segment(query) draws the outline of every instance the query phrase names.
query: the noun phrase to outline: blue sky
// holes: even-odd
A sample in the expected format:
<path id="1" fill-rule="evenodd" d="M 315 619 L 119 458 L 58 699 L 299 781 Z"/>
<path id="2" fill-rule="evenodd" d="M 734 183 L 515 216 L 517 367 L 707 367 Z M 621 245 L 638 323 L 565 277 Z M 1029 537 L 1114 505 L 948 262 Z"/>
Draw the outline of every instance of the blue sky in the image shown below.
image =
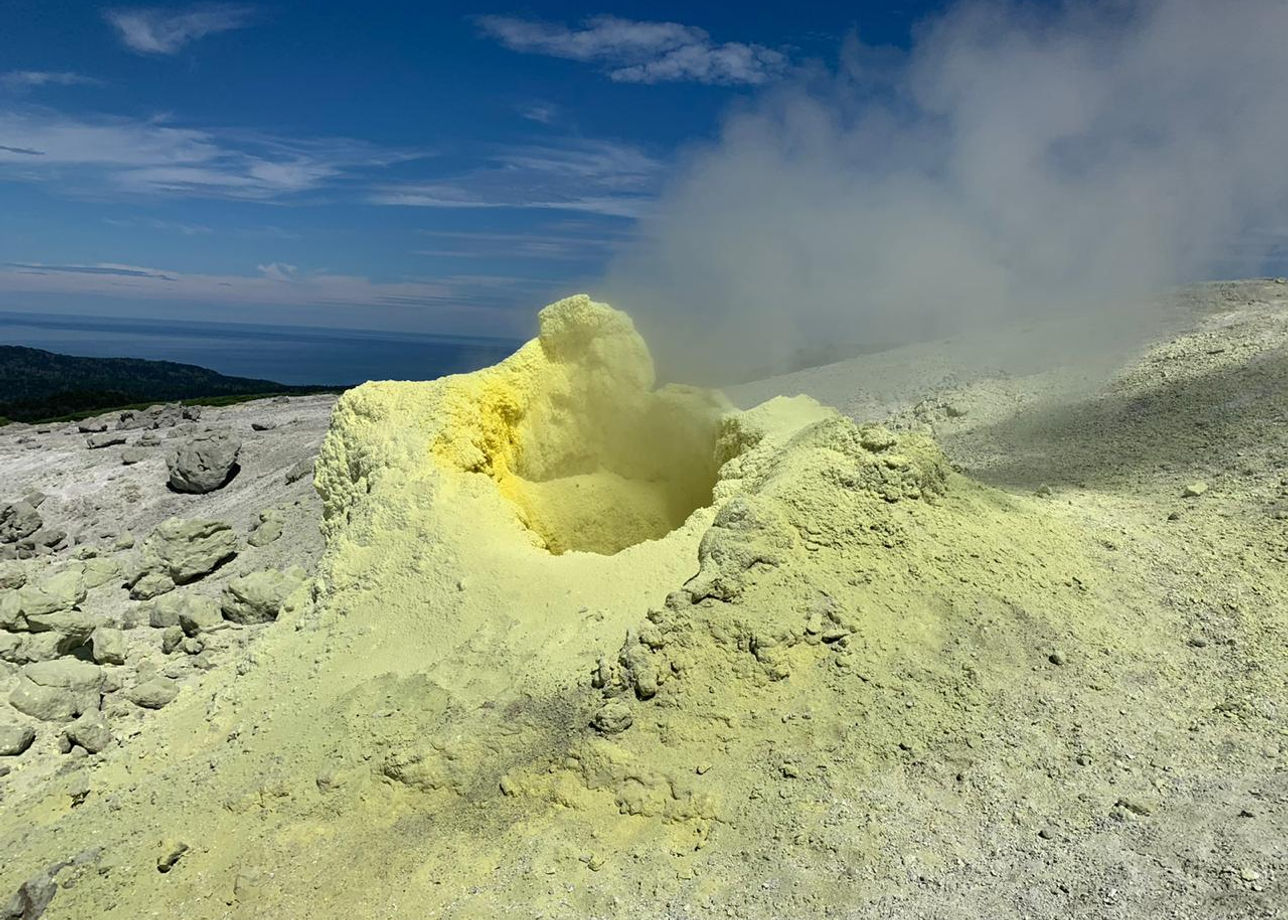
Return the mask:
<path id="1" fill-rule="evenodd" d="M 845 34 L 856 28 L 869 44 L 907 45 L 911 25 L 940 4 L 714 3 L 524 4 L 278 2 L 137 7 L 54 0 L 8 0 L 0 15 L 0 309 L 508 335 L 529 331 L 533 310 L 556 296 L 593 287 L 613 253 L 625 247 L 689 145 L 715 137 L 724 112 L 816 62 L 835 63 Z"/>

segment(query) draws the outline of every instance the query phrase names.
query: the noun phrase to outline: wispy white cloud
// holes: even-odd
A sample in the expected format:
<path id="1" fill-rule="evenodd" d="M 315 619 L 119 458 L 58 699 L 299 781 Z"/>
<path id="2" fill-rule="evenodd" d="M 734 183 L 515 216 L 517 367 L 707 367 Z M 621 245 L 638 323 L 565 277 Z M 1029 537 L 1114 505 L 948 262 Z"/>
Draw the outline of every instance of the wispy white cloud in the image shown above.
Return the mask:
<path id="1" fill-rule="evenodd" d="M 417 254 L 433 257 L 456 259 L 521 259 L 537 261 L 597 261 L 629 239 L 629 235 L 610 232 L 606 228 L 596 227 L 581 233 L 550 231 L 518 233 L 466 231 L 421 231 L 436 241 L 436 248 L 416 250 Z"/>
<path id="2" fill-rule="evenodd" d="M 155 218 L 118 218 L 104 217 L 103 223 L 123 229 L 144 229 L 167 233 L 176 233 L 186 236 L 204 235 L 214 233 L 213 228 L 204 225 L 164 220 Z"/>
<path id="3" fill-rule="evenodd" d="M 81 303 L 85 297 L 101 297 L 133 303 L 152 301 L 174 306 L 176 318 L 185 304 L 203 312 L 212 307 L 226 307 L 244 314 L 246 308 L 301 308 L 322 315 L 343 316 L 353 323 L 352 309 L 372 309 L 375 317 L 389 317 L 389 310 L 405 308 L 417 311 L 416 327 L 463 334 L 510 335 L 524 330 L 533 306 L 553 299 L 559 289 L 546 279 L 484 274 L 382 281 L 325 270 L 307 271 L 278 261 L 258 265 L 254 274 L 207 274 L 179 272 L 144 266 L 113 263 L 72 264 L 0 263 L 0 294 L 71 296 Z"/>
<path id="4" fill-rule="evenodd" d="M 611 80 L 632 83 L 689 82 L 728 85 L 766 83 L 784 72 L 789 62 L 786 54 L 763 45 L 734 42 L 715 44 L 705 30 L 677 23 L 637 21 L 604 14 L 588 19 L 578 28 L 509 16 L 480 16 L 475 21 L 483 32 L 512 50 L 604 65 Z"/>
<path id="5" fill-rule="evenodd" d="M 73 194 L 100 196 L 125 193 L 269 200 L 311 191 L 346 180 L 353 173 L 382 167 L 422 155 L 418 152 L 385 150 L 360 141 L 341 139 L 290 140 L 245 132 L 213 132 L 152 121 L 106 116 L 71 116 L 43 109 L 0 112 L 0 177 L 51 185 Z"/>
<path id="6" fill-rule="evenodd" d="M 369 199 L 375 204 L 464 209 L 479 208 L 506 208 L 577 211 L 617 217 L 638 217 L 652 200 L 663 169 L 661 162 L 633 146 L 607 141 L 579 141 L 553 145 L 529 145 L 502 150 L 488 157 L 484 166 L 460 175 L 430 181 L 383 185 Z"/>
<path id="7" fill-rule="evenodd" d="M 250 7 L 225 4 L 203 4 L 180 10 L 165 8 L 120 8 L 105 10 L 104 17 L 117 31 L 122 42 L 133 51 L 144 54 L 173 55 L 191 42 L 209 35 L 245 27 L 250 23 L 253 13 Z"/>
<path id="8" fill-rule="evenodd" d="M 10 71 L 0 75 L 0 88 L 13 92 L 21 92 L 48 86 L 101 85 L 101 80 L 74 72 L 32 71 Z"/>
<path id="9" fill-rule="evenodd" d="M 559 116 L 559 107 L 548 103 L 533 103 L 520 107 L 519 114 L 525 119 L 545 125 L 553 124 Z"/>
<path id="10" fill-rule="evenodd" d="M 428 304 L 440 303 L 452 295 L 448 285 L 420 281 L 374 282 L 364 277 L 326 272 L 300 272 L 295 266 L 274 262 L 258 266 L 255 275 L 188 274 L 150 267 L 112 263 L 72 264 L 0 263 L 0 291 L 13 292 L 79 293 L 204 302 L 251 303 L 282 305 L 335 304 L 361 306 L 413 301 Z"/>

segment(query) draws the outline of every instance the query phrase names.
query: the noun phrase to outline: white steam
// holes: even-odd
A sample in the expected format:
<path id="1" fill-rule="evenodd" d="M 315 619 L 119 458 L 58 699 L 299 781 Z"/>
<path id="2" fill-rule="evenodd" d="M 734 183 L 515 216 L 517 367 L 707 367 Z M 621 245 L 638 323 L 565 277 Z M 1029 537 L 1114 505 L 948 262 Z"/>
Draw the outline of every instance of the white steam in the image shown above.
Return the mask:
<path id="1" fill-rule="evenodd" d="M 691 153 L 655 215 L 643 222 L 641 243 L 612 266 L 607 283 L 613 298 L 636 315 L 671 369 L 714 368 L 717 376 L 734 376 L 784 360 L 800 348 L 830 342 L 872 344 L 935 337 L 1002 321 L 1026 321 L 1073 311 L 1106 328 L 1144 294 L 1179 281 L 1263 269 L 1270 228 L 1288 226 L 1288 3 L 1283 0 L 1107 0 L 1064 4 L 1056 10 L 1012 3 L 963 3 L 920 28 L 907 54 L 849 43 L 835 71 L 809 73 L 730 114 L 717 144 Z"/>

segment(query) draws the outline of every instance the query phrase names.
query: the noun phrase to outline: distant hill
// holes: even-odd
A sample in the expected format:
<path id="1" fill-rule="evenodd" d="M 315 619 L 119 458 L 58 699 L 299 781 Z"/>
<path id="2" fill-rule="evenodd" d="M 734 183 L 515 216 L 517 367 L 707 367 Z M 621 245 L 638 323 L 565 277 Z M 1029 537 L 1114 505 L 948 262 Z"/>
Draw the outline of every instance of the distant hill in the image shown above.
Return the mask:
<path id="1" fill-rule="evenodd" d="M 70 356 L 22 346 L 0 346 L 0 417 L 18 421 L 37 421 L 67 416 L 82 415 L 135 404 L 321 391 L 323 387 L 292 387 L 268 380 L 226 376 L 199 366 L 173 362 L 128 358 L 105 358 Z"/>

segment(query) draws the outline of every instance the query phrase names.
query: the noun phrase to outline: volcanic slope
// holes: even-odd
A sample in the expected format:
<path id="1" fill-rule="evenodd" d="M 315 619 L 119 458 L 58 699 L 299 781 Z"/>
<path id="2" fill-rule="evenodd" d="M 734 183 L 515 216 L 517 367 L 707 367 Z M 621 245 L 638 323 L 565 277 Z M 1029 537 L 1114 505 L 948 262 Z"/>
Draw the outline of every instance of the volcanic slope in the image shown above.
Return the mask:
<path id="1" fill-rule="evenodd" d="M 1165 907 L 1192 916 L 1271 916 L 1284 897 L 1288 756 L 1280 723 L 1286 702 L 1284 534 L 1272 511 L 1283 470 L 1284 328 L 1282 306 L 1266 305 L 1237 353 L 1170 365 L 1182 379 L 1127 372 L 1104 399 L 1053 417 L 1035 404 L 1007 417 L 1005 384 L 954 393 L 875 425 L 860 425 L 807 397 L 777 398 L 740 412 L 714 392 L 654 385 L 649 355 L 626 316 L 579 296 L 543 310 L 540 337 L 494 368 L 428 383 L 367 383 L 340 398 L 317 468 L 328 545 L 317 575 L 232 672 L 215 672 L 151 719 L 144 734 L 94 760 L 86 778 L 71 770 L 37 795 L 7 804 L 0 832 L 4 885 L 92 846 L 102 849 L 57 895 L 45 916 L 325 917 L 662 916 L 1145 916 Z M 1154 460 L 1199 412 L 1203 378 L 1224 374 L 1257 398 L 1195 463 L 1220 475 L 1203 495 L 1180 497 L 1190 473 L 1182 450 Z M 1075 441 L 1108 419 L 1128 427 L 1102 433 L 1110 476 L 1094 477 L 1093 441 L 1076 453 L 1073 473 L 1033 492 L 1015 467 L 1026 463 L 1053 478 L 1059 457 L 1019 457 L 1034 429 Z M 935 427 L 985 481 L 957 473 L 930 434 Z M 987 445 L 1004 445 L 1016 463 L 1000 462 Z"/>

